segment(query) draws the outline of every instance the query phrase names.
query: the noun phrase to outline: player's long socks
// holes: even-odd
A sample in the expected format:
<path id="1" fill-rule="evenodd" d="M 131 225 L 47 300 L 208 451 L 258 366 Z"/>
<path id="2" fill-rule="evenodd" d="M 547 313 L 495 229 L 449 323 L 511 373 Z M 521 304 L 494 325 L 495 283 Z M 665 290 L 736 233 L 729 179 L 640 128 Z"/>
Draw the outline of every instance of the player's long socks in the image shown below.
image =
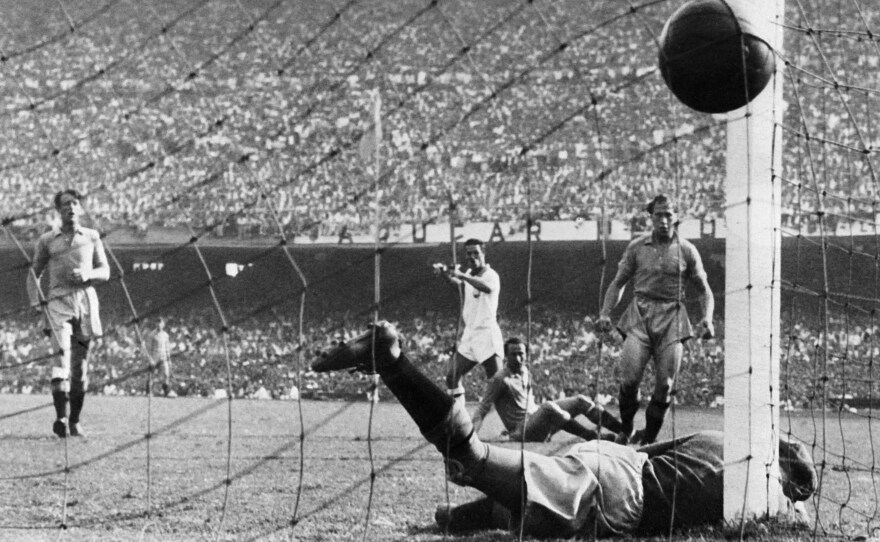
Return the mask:
<path id="1" fill-rule="evenodd" d="M 59 419 L 68 417 L 67 416 L 68 392 L 66 390 L 66 382 L 62 379 L 59 378 L 51 380 L 51 385 L 53 402 L 56 413 L 56 417 Z"/>
<path id="2" fill-rule="evenodd" d="M 79 423 L 80 416 L 84 403 L 85 391 L 71 391 L 69 395 L 70 405 L 70 412 L 69 423 L 72 425 Z"/>
<path id="3" fill-rule="evenodd" d="M 642 440 L 642 444 L 649 444 L 655 441 L 663 424 L 665 418 L 666 412 L 670 406 L 670 402 L 660 401 L 656 399 L 652 398 L 646 410 L 646 425 L 644 434 Z"/>
<path id="4" fill-rule="evenodd" d="M 577 419 L 572 419 L 560 426 L 562 430 L 588 441 L 598 439 L 599 435 L 596 431 L 588 427 Z"/>
<path id="5" fill-rule="evenodd" d="M 609 431 L 615 433 L 619 433 L 622 429 L 621 421 L 611 414 L 604 410 L 604 408 L 598 405 L 595 405 L 585 413 L 585 416 L 598 427 L 600 426 Z"/>
<path id="6" fill-rule="evenodd" d="M 638 385 L 621 385 L 619 393 L 619 403 L 621 427 L 620 432 L 632 433 L 633 427 L 633 420 L 639 408 Z"/>
<path id="7" fill-rule="evenodd" d="M 427 377 L 416 369 L 402 353 L 397 360 L 384 363 L 379 371 L 382 380 L 415 422 L 426 439 L 433 444 L 447 460 L 450 476 L 456 482 L 462 483 L 479 490 L 515 514 L 519 513 L 522 499 L 521 468 L 520 451 L 483 444 L 477 436 L 467 411 Z"/>

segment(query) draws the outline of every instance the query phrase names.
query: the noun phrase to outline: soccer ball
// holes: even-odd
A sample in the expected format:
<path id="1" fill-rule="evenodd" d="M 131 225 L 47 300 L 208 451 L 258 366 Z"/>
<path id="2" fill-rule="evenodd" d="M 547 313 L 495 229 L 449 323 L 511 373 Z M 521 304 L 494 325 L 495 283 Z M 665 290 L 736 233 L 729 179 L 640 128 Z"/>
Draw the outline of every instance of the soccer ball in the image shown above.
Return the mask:
<path id="1" fill-rule="evenodd" d="M 659 47 L 659 66 L 662 77 L 673 94 L 685 105 L 703 113 L 724 113 L 744 106 L 757 96 L 768 84 L 775 69 L 774 52 L 768 43 L 756 35 L 755 28 L 741 0 L 691 0 L 673 13 L 662 30 Z"/>

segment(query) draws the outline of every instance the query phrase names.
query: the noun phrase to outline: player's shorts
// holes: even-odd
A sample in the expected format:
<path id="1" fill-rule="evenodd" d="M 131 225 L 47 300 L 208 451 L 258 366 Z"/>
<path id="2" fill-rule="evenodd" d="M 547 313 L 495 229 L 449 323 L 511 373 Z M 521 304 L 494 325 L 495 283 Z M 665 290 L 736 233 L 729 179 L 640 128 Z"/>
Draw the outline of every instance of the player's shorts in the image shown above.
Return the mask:
<path id="1" fill-rule="evenodd" d="M 618 322 L 616 327 L 625 338 L 631 336 L 658 351 L 675 342 L 684 342 L 693 336 L 693 331 L 685 305 L 679 301 L 659 301 L 636 297 L 631 302 Z"/>
<path id="2" fill-rule="evenodd" d="M 48 320 L 47 325 L 51 332 L 50 337 L 55 350 L 61 349 L 65 352 L 70 352 L 71 338 L 75 332 L 79 336 L 86 339 L 101 336 L 102 328 L 99 316 L 99 308 L 97 295 L 93 287 L 88 287 L 80 290 L 76 290 L 68 294 L 51 298 L 48 303 L 46 312 Z"/>
<path id="3" fill-rule="evenodd" d="M 478 364 L 480 364 L 492 357 L 496 355 L 503 359 L 504 355 L 504 346 L 502 334 L 499 326 L 495 326 L 487 328 L 470 329 L 466 328 L 458 345 L 457 352 L 466 358 Z"/>

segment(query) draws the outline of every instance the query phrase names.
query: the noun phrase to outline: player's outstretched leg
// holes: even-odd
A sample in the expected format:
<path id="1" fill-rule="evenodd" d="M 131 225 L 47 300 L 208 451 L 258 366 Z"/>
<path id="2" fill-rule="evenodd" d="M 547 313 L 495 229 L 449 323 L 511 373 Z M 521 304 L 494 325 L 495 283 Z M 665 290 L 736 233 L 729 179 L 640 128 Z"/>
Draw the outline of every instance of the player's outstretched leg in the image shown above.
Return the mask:
<path id="1" fill-rule="evenodd" d="M 465 409 L 413 365 L 401 351 L 396 330 L 386 322 L 380 322 L 362 335 L 333 349 L 325 356 L 312 364 L 312 370 L 319 372 L 348 369 L 378 373 L 387 387 L 395 396 L 419 428 L 425 438 L 434 445 L 446 460 L 448 475 L 453 482 L 478 489 L 514 514 L 519 514 L 522 498 L 522 469 L 520 452 L 513 450 L 481 443 L 475 432 L 470 417 Z"/>
<path id="2" fill-rule="evenodd" d="M 573 401 L 571 409 L 566 409 L 574 416 L 583 415 L 598 428 L 602 428 L 615 433 L 619 433 L 622 428 L 622 424 L 620 420 L 610 413 L 604 410 L 602 406 L 598 405 L 588 397 L 582 394 L 578 394 L 572 398 Z"/>
<path id="3" fill-rule="evenodd" d="M 597 439 L 600 435 L 599 427 L 606 428 L 616 433 L 620 430 L 620 422 L 597 406 L 584 394 L 543 403 L 534 414 L 527 419 L 526 441 L 544 441 L 560 430 L 567 432 L 588 441 Z M 594 428 L 577 418 L 582 415 L 596 425 Z M 606 426 L 606 421 L 611 427 Z M 605 414 L 605 420 L 601 414 Z"/>

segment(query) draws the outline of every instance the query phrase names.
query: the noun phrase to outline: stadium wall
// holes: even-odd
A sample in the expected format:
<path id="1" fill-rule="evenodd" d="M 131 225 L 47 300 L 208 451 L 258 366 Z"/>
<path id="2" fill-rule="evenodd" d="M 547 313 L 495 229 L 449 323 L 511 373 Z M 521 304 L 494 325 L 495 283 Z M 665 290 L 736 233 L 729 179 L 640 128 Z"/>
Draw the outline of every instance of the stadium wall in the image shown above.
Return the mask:
<path id="1" fill-rule="evenodd" d="M 523 242 L 499 242 L 488 246 L 487 259 L 503 278 L 500 313 L 511 318 L 525 317 L 527 302 L 527 278 L 531 259 L 533 309 L 594 314 L 598 311 L 602 273 L 605 286 L 612 277 L 627 241 L 608 241 L 606 257 L 601 243 L 544 241 L 531 244 Z M 125 283 L 135 308 L 143 316 L 212 306 L 206 273 L 194 246 L 131 245 L 113 247 L 112 256 L 125 272 Z M 200 246 L 221 305 L 238 316 L 268 308 L 293 309 L 285 305 L 298 302 L 302 287 L 296 272 L 278 244 L 255 246 Z M 373 299 L 374 267 L 372 245 L 300 245 L 289 250 L 308 281 L 306 319 L 347 312 L 351 318 L 369 319 Z M 456 311 L 459 302 L 450 286 L 432 276 L 431 263 L 452 261 L 449 244 L 393 245 L 381 251 L 381 314 L 394 319 L 396 315 Z M 782 281 L 822 292 L 822 246 L 816 243 L 798 243 L 796 238 L 783 241 Z M 0 299 L 7 315 L 27 306 L 24 286 L 28 262 L 16 247 L 0 247 L 4 264 L 0 284 Z M 710 283 L 718 301 L 718 315 L 723 317 L 724 265 L 725 240 L 711 238 L 694 240 L 703 257 Z M 873 266 L 854 266 L 849 258 L 829 258 L 829 273 L 831 291 L 850 291 L 854 285 L 874 284 Z M 114 263 L 113 280 L 100 287 L 104 312 L 113 312 L 123 319 L 131 315 Z M 860 251 L 875 254 L 874 238 L 853 239 Z"/>

